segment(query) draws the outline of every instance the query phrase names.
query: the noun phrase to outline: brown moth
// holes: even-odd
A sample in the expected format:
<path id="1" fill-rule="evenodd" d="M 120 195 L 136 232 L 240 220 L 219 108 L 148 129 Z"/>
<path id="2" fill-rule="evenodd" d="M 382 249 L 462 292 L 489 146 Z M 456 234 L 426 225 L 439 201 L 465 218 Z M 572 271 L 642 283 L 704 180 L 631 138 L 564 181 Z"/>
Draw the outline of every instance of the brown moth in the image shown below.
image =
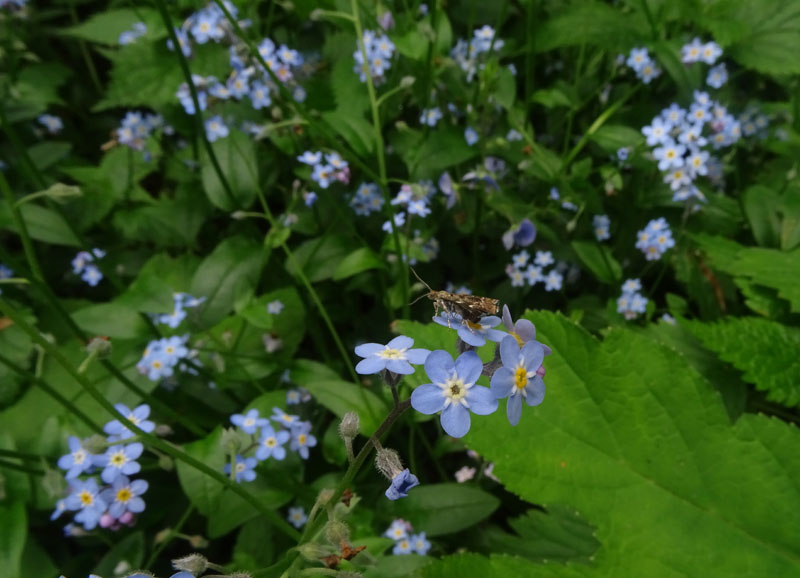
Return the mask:
<path id="1" fill-rule="evenodd" d="M 434 290 L 423 281 L 412 268 L 415 277 L 430 291 L 421 297 L 427 297 L 434 302 L 435 315 L 438 315 L 440 309 L 449 314 L 457 314 L 467 323 L 478 323 L 482 317 L 498 314 L 499 306 L 499 300 L 490 298 L 466 294 L 459 294 Z"/>

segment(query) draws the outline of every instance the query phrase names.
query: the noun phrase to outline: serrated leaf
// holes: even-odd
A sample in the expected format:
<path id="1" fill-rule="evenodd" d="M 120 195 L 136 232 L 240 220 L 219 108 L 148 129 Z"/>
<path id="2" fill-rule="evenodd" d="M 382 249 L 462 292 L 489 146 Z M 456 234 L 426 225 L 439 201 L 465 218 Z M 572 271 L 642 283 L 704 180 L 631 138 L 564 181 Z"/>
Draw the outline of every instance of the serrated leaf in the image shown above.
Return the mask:
<path id="1" fill-rule="evenodd" d="M 779 194 L 768 187 L 761 185 L 754 185 L 746 190 L 743 195 L 742 205 L 754 236 L 759 245 L 767 247 L 778 247 L 780 243 L 780 236 L 781 220 L 777 211 L 780 206 L 781 198 Z"/>
<path id="2" fill-rule="evenodd" d="M 586 44 L 616 49 L 628 48 L 641 42 L 646 38 L 648 29 L 646 21 L 638 12 L 624 13 L 609 5 L 598 2 L 578 2 L 567 5 L 564 10 L 542 22 L 537 28 L 535 39 L 535 51 L 540 52 L 552 50 L 559 47 Z"/>
<path id="3" fill-rule="evenodd" d="M 535 564 L 522 558 L 503 555 L 494 555 L 487 557 L 471 553 L 465 553 L 446 557 L 424 568 L 421 575 L 425 578 L 462 578 L 468 576 L 479 576 L 483 578 L 582 578 L 591 575 L 588 567 L 582 565 L 568 566 Z"/>
<path id="4" fill-rule="evenodd" d="M 490 515 L 499 505 L 499 500 L 491 494 L 475 486 L 450 483 L 423 485 L 411 490 L 407 497 L 392 504 L 392 515 L 412 521 L 416 531 L 425 531 L 428 537 L 444 535 L 461 531 L 478 523 Z"/>
<path id="5" fill-rule="evenodd" d="M 661 575 L 667 567 L 691 576 L 760 578 L 765 575 L 800 576 L 800 529 L 791 517 L 775 516 L 775 512 L 791 512 L 800 506 L 800 492 L 795 482 L 800 473 L 799 432 L 785 423 L 759 415 L 745 414 L 732 426 L 717 393 L 676 354 L 623 329 L 612 329 L 601 343 L 561 316 L 547 313 L 527 314 L 537 327 L 537 338 L 552 347 L 554 354 L 545 358 L 547 393 L 542 406 L 524 409 L 520 424 L 512 429 L 502 408 L 494 415 L 475 420 L 464 442 L 495 465 L 494 473 L 509 490 L 535 503 L 570 503 L 598 527 L 597 537 L 603 545 L 595 559 L 595 565 L 582 571 L 585 576 Z"/>
<path id="6" fill-rule="evenodd" d="M 253 202 L 260 187 L 258 167 L 256 159 L 255 146 L 251 138 L 238 130 L 232 130 L 228 137 L 216 140 L 211 145 L 223 175 L 230 188 L 233 198 L 229 196 L 210 159 L 205 152 L 202 156 L 202 183 L 209 201 L 217 207 L 225 211 L 246 208 Z"/>
<path id="7" fill-rule="evenodd" d="M 732 364 L 739 370 L 744 372 L 744 379 L 753 384 L 760 390 L 767 392 L 767 399 L 792 407 L 800 404 L 800 330 L 765 319 L 744 317 L 746 318 L 729 318 L 723 322 L 708 324 L 697 321 L 681 321 L 681 325 L 685 327 L 709 349 L 717 353 L 720 358 Z"/>

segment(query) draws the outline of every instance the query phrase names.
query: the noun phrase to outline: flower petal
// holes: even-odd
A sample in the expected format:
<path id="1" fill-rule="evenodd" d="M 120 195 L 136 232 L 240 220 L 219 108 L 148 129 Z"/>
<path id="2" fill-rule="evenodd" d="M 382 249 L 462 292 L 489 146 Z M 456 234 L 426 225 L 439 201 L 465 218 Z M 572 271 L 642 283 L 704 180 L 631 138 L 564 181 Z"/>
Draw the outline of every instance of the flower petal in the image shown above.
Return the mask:
<path id="1" fill-rule="evenodd" d="M 450 376 L 454 368 L 454 363 L 451 355 L 447 352 L 443 350 L 437 350 L 430 353 L 430 355 L 426 358 L 424 366 L 427 374 L 434 384 L 444 383 Z"/>
<path id="2" fill-rule="evenodd" d="M 425 384 L 418 387 L 412 392 L 411 398 L 411 404 L 413 408 L 421 413 L 429 415 L 439 412 L 444 408 L 446 400 L 441 388 L 432 384 Z"/>
<path id="3" fill-rule="evenodd" d="M 358 373 L 363 375 L 379 373 L 381 371 L 386 367 L 386 360 L 375 356 L 371 356 L 362 360 L 356 365 L 355 370 Z"/>
<path id="4" fill-rule="evenodd" d="M 512 318 L 508 307 L 505 303 L 503 307 L 502 318 L 503 324 L 508 331 L 515 331 L 514 326 Z"/>
<path id="5" fill-rule="evenodd" d="M 479 347 L 485 345 L 486 341 L 485 337 L 480 333 L 473 331 L 466 325 L 463 324 L 458 327 L 458 335 L 461 340 L 474 347 Z"/>
<path id="6" fill-rule="evenodd" d="M 368 357 L 373 355 L 385 349 L 385 346 L 377 343 L 365 343 L 355 347 L 355 353 L 361 357 Z"/>
<path id="7" fill-rule="evenodd" d="M 513 330 L 520 338 L 524 342 L 535 340 L 536 332 L 534 324 L 528 320 L 524 319 L 519 319 L 516 323 Z"/>
<path id="8" fill-rule="evenodd" d="M 458 403 L 450 405 L 442 411 L 441 418 L 441 424 L 445 432 L 449 435 L 456 438 L 462 437 L 469 431 L 470 425 L 470 416 L 468 410 Z"/>
<path id="9" fill-rule="evenodd" d="M 488 329 L 485 334 L 488 340 L 495 342 L 501 342 L 508 334 L 506 332 L 494 329 Z"/>
<path id="10" fill-rule="evenodd" d="M 514 374 L 512 370 L 506 367 L 502 367 L 497 369 L 492 377 L 490 385 L 493 396 L 497 399 L 501 399 L 509 396 L 514 386 Z"/>
<path id="11" fill-rule="evenodd" d="M 402 335 L 400 335 L 391 340 L 386 346 L 387 348 L 396 349 L 407 349 L 413 346 L 414 341 L 412 338 Z"/>
<path id="12" fill-rule="evenodd" d="M 500 317 L 494 316 L 487 316 L 481 318 L 479 324 L 485 327 L 495 327 L 501 323 Z"/>
<path id="13" fill-rule="evenodd" d="M 408 375 L 414 373 L 414 368 L 406 360 L 396 359 L 391 359 L 386 361 L 386 369 L 392 372 L 397 374 Z"/>
<path id="14" fill-rule="evenodd" d="M 510 369 L 516 367 L 519 361 L 520 349 L 515 338 L 512 336 L 507 336 L 500 343 L 500 356 L 504 366 L 508 367 Z"/>
<path id="15" fill-rule="evenodd" d="M 455 363 L 455 369 L 458 376 L 467 386 L 474 384 L 480 376 L 483 369 L 482 361 L 474 351 L 467 351 L 459 356 Z"/>
<path id="16" fill-rule="evenodd" d="M 482 386 L 476 386 L 471 388 L 467 391 L 466 398 L 469 404 L 471 411 L 477 415 L 488 415 L 494 413 L 497 409 L 498 405 L 498 401 L 489 388 Z"/>
<path id="17" fill-rule="evenodd" d="M 521 351 L 521 354 L 524 360 L 524 365 L 528 371 L 536 371 L 542 364 L 544 357 L 544 350 L 541 344 L 535 341 L 530 341 L 524 345 Z"/>
<path id="18" fill-rule="evenodd" d="M 545 396 L 545 384 L 541 377 L 536 376 L 529 381 L 525 391 L 527 392 L 526 403 L 530 406 L 535 406 L 541 404 Z"/>
<path id="19" fill-rule="evenodd" d="M 509 421 L 512 426 L 516 426 L 519 422 L 521 417 L 522 401 L 522 395 L 512 395 L 507 402 L 507 416 Z"/>
<path id="20" fill-rule="evenodd" d="M 427 358 L 430 354 L 430 350 L 421 348 L 417 348 L 415 349 L 410 349 L 406 351 L 406 357 L 408 361 L 413 364 L 423 364 Z"/>

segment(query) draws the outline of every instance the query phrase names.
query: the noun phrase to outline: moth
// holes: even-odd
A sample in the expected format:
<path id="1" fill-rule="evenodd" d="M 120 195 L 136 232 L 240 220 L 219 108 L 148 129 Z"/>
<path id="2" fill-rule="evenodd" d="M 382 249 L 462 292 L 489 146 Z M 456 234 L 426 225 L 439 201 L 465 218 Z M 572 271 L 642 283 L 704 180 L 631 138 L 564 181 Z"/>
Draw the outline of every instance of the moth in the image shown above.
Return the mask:
<path id="1" fill-rule="evenodd" d="M 435 315 L 438 315 L 440 309 L 451 315 L 456 314 L 460 316 L 464 322 L 473 323 L 478 323 L 482 317 L 497 314 L 499 309 L 499 300 L 486 297 L 464 294 L 459 294 L 434 290 L 418 276 L 412 267 L 412 271 L 417 279 L 428 289 L 428 293 L 420 297 L 427 297 L 434 302 Z"/>

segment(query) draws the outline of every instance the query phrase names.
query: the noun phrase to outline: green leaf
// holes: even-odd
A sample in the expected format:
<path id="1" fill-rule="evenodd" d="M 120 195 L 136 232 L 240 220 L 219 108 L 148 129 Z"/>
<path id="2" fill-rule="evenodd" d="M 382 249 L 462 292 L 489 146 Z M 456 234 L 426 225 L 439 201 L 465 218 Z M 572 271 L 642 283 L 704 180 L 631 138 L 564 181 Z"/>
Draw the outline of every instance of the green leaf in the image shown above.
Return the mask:
<path id="1" fill-rule="evenodd" d="M 196 297 L 206 297 L 206 301 L 199 307 L 198 324 L 206 328 L 218 322 L 232 309 L 236 298 L 255 288 L 262 265 L 267 259 L 260 245 L 242 237 L 231 237 L 221 242 L 215 249 L 199 266 L 192 280 L 190 293 Z"/>
<path id="2" fill-rule="evenodd" d="M 122 339 L 132 339 L 146 336 L 148 332 L 148 327 L 141 315 L 133 308 L 114 302 L 92 305 L 78 310 L 71 315 L 76 324 L 84 330 L 93 335 Z"/>
<path id="3" fill-rule="evenodd" d="M 72 148 L 72 144 L 67 142 L 55 141 L 45 141 L 36 144 L 28 148 L 28 153 L 37 169 L 42 171 L 54 165 L 68 155 Z"/>
<path id="4" fill-rule="evenodd" d="M 800 60 L 794 57 L 796 48 L 800 43 L 800 4 L 794 0 L 775 0 L 766 4 L 758 0 L 718 0 L 707 6 L 705 17 L 700 19 L 700 23 L 710 29 L 726 53 L 743 65 L 767 74 L 779 75 L 800 73 Z"/>
<path id="5" fill-rule="evenodd" d="M 742 201 L 743 208 L 749 222 L 754 237 L 759 245 L 767 247 L 778 247 L 780 243 L 781 220 L 777 211 L 780 206 L 781 196 L 770 188 L 762 185 L 755 185 L 745 190 Z"/>
<path id="6" fill-rule="evenodd" d="M 733 426 L 718 395 L 679 355 L 623 329 L 611 329 L 601 343 L 560 315 L 544 313 L 526 314 L 537 326 L 537 338 L 555 351 L 545 359 L 547 396 L 537 408 L 525 407 L 519 425 L 512 429 L 502 408 L 492 416 L 475 420 L 464 441 L 486 459 L 495 462 L 494 473 L 510 491 L 533 503 L 569 503 L 597 527 L 597 539 L 603 544 L 592 566 L 580 573 L 587 576 L 673 575 L 675 569 L 692 575 L 698 567 L 704 577 L 800 576 L 800 527 L 790 518 L 773 515 L 800 507 L 800 493 L 796 481 L 800 474 L 799 431 L 784 422 L 759 415 L 744 414 Z"/>
<path id="7" fill-rule="evenodd" d="M 227 490 L 222 493 L 218 504 L 208 515 L 208 532 L 209 538 L 217 538 L 226 534 L 243 524 L 259 516 L 253 506 L 238 495 Z M 271 487 L 269 480 L 265 479 L 264 471 L 267 467 L 276 470 L 285 470 L 285 464 L 272 460 L 258 465 L 258 474 L 256 480 L 247 483 L 247 490 L 270 508 L 277 509 L 286 504 L 293 497 L 291 493 Z M 286 475 L 282 473 L 274 471 L 273 475 Z"/>
<path id="8" fill-rule="evenodd" d="M 178 282 L 171 286 L 170 279 L 180 268 L 181 259 L 173 259 L 166 255 L 162 254 L 153 256 L 140 270 L 136 278 L 131 283 L 122 295 L 115 300 L 117 304 L 124 305 L 137 311 L 151 313 L 171 313 L 174 309 L 174 294 L 184 288 Z"/>
<path id="9" fill-rule="evenodd" d="M 443 126 L 431 131 L 428 136 L 414 152 L 409 169 L 415 179 L 430 178 L 438 178 L 441 172 L 446 169 L 471 159 L 477 154 L 476 150 L 466 144 L 462 131 L 448 126 Z"/>
<path id="10" fill-rule="evenodd" d="M 179 460 L 176 465 L 179 482 L 186 496 L 197 508 L 200 513 L 207 516 L 216 509 L 222 494 L 225 488 L 222 484 L 183 462 Z M 210 468 L 222 472 L 226 461 L 226 456 L 221 444 L 222 436 L 222 427 L 218 427 L 203 439 L 185 445 L 184 450 L 188 455 L 200 461 Z"/>
<path id="11" fill-rule="evenodd" d="M 583 44 L 594 45 L 610 49 L 626 49 L 645 40 L 648 30 L 647 24 L 643 17 L 637 12 L 624 13 L 612 6 L 598 2 L 577 2 L 566 5 L 564 10 L 538 25 L 535 38 L 535 51 L 543 52 L 566 46 L 574 46 Z"/>
<path id="12" fill-rule="evenodd" d="M 545 562 L 556 561 L 565 563 L 574 561 L 589 564 L 592 557 L 601 545 L 594 535 L 595 529 L 574 509 L 560 505 L 549 505 L 546 511 L 531 508 L 523 515 L 507 521 L 516 534 L 505 533 L 498 528 L 489 528 L 485 535 L 488 546 L 488 551 L 521 556 L 537 562 Z"/>
<path id="13" fill-rule="evenodd" d="M 792 183 L 784 193 L 781 213 L 782 217 L 781 230 L 781 248 L 787 251 L 797 248 L 800 244 L 800 186 Z"/>
<path id="14" fill-rule="evenodd" d="M 165 29 L 158 13 L 155 9 L 139 7 L 135 10 L 131 9 L 122 9 L 108 10 L 95 13 L 87 20 L 77 25 L 61 30 L 61 34 L 102 44 L 111 45 L 118 45 L 119 35 L 123 32 L 131 29 L 136 22 L 144 22 L 148 30 L 147 34 L 138 42 L 146 42 L 147 38 L 162 37 L 165 33 Z"/>
<path id="15" fill-rule="evenodd" d="M 392 35 L 391 38 L 397 49 L 400 54 L 413 60 L 421 60 L 427 56 L 428 48 L 430 41 L 424 36 L 416 28 L 412 28 L 402 35 Z"/>
<path id="16" fill-rule="evenodd" d="M 76 247 L 80 247 L 80 242 L 70 228 L 66 220 L 56 211 L 34 204 L 26 203 L 18 208 L 31 238 L 48 243 Z M 0 200 L 0 228 L 17 231 L 12 214 L 7 202 Z"/>
<path id="17" fill-rule="evenodd" d="M 231 211 L 238 208 L 247 208 L 254 200 L 259 189 L 259 177 L 254 142 L 249 136 L 239 130 L 232 130 L 228 137 L 216 140 L 211 145 L 226 181 L 230 187 L 234 201 L 228 195 L 208 155 L 204 153 L 202 160 L 202 182 L 207 196 L 211 203 L 222 210 Z"/>
<path id="18" fill-rule="evenodd" d="M 800 330 L 764 319 L 743 317 L 745 318 L 729 318 L 723 322 L 709 324 L 693 321 L 681 321 L 681 325 L 685 327 L 707 347 L 718 354 L 720 358 L 732 364 L 738 369 L 744 372 L 744 379 L 753 384 L 760 390 L 767 392 L 767 399 L 792 407 L 800 405 Z"/>
<path id="19" fill-rule="evenodd" d="M 336 281 L 347 278 L 362 272 L 373 269 L 385 269 L 386 265 L 385 260 L 379 255 L 367 247 L 363 247 L 352 252 L 340 262 L 333 276 L 333 280 Z"/>
<path id="20" fill-rule="evenodd" d="M 296 276 L 298 269 L 302 270 L 311 282 L 317 282 L 328 279 L 334 276 L 343 260 L 355 249 L 354 239 L 340 235 L 328 235 L 319 238 L 306 241 L 294 251 L 292 259 L 287 260 L 286 269 L 289 273 Z"/>
<path id="21" fill-rule="evenodd" d="M 411 490 L 406 498 L 399 500 L 392 505 L 392 515 L 413 521 L 415 531 L 425 531 L 428 537 L 439 536 L 458 532 L 475 525 L 493 513 L 501 503 L 495 496 L 475 486 L 450 483 L 422 485 Z"/>
<path id="22" fill-rule="evenodd" d="M 349 109 L 337 109 L 339 110 L 322 113 L 323 120 L 329 124 L 335 132 L 342 136 L 358 155 L 363 157 L 372 154 L 375 147 L 375 141 L 373 128 L 371 124 L 364 119 L 360 112 L 355 113 Z"/>
<path id="23" fill-rule="evenodd" d="M 522 558 L 500 555 L 493 555 L 489 558 L 476 554 L 468 553 L 446 557 L 423 569 L 422 574 L 424 578 L 462 578 L 466 576 L 479 576 L 483 578 L 506 578 L 510 577 L 543 578 L 584 578 L 593 574 L 588 567 L 580 565 L 570 566 L 534 564 Z"/>
<path id="24" fill-rule="evenodd" d="M 3 530 L 0 534 L 0 566 L 3 570 L 3 575 L 12 578 L 28 578 L 21 575 L 21 562 L 28 532 L 27 523 L 27 517 L 24 503 L 20 501 L 11 503 L 0 503 L 0 526 Z"/>
<path id="25" fill-rule="evenodd" d="M 641 132 L 625 125 L 604 125 L 591 135 L 590 139 L 607 152 L 614 153 L 621 148 L 626 147 L 631 147 L 635 148 L 644 140 Z"/>
<path id="26" fill-rule="evenodd" d="M 408 578 L 414 576 L 419 576 L 418 571 L 427 566 L 435 562 L 435 558 L 413 554 L 414 555 L 396 555 L 384 556 L 380 558 L 374 567 L 369 567 L 364 574 L 364 578 Z"/>
<path id="27" fill-rule="evenodd" d="M 498 104 L 506 109 L 510 109 L 513 105 L 516 97 L 516 80 L 509 67 L 504 67 L 498 71 L 494 78 L 495 86 L 494 91 L 494 97 Z"/>
<path id="28" fill-rule="evenodd" d="M 340 418 L 349 411 L 356 411 L 360 417 L 361 433 L 366 436 L 371 436 L 389 413 L 389 406 L 381 397 L 361 386 L 340 379 L 332 380 L 312 380 L 299 382 L 314 396 L 316 401 L 327 408 Z M 293 371 L 293 378 L 297 378 Z"/>
<path id="29" fill-rule="evenodd" d="M 575 251 L 582 262 L 592 273 L 597 279 L 605 283 L 612 284 L 616 284 L 622 279 L 622 268 L 613 256 L 612 252 L 606 247 L 596 242 L 586 241 L 576 241 L 571 244 L 572 249 Z"/>

